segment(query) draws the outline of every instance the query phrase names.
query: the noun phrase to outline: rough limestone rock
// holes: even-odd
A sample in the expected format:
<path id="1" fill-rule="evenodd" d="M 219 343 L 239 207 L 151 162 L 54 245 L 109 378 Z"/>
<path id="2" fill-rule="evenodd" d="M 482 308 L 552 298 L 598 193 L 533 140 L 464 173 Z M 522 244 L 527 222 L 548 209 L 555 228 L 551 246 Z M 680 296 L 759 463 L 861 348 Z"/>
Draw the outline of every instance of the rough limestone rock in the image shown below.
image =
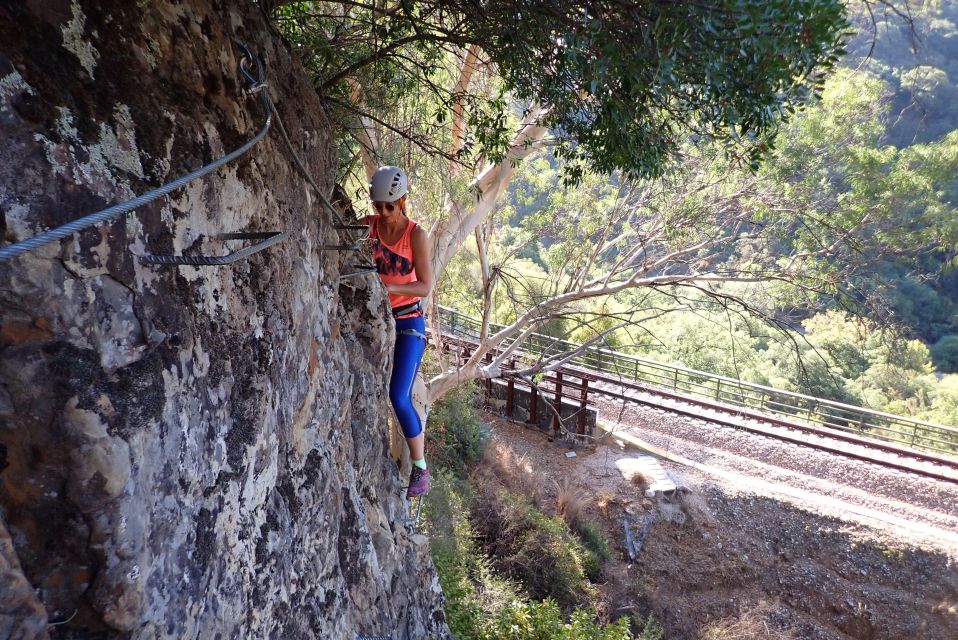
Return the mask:
<path id="1" fill-rule="evenodd" d="M 438 583 L 425 545 L 416 542 L 402 520 L 408 515 L 398 472 L 387 451 L 387 374 L 392 341 L 384 290 L 373 275 L 343 278 L 357 258 L 319 247 L 343 241 L 295 167 L 276 131 L 247 154 L 220 170 L 126 216 L 0 265 L 0 637 L 261 638 L 447 638 Z M 270 92 L 300 155 L 323 188 L 332 191 L 335 173 L 329 123 L 305 75 L 252 0 L 28 0 L 0 3 L 0 232 L 6 245 L 169 182 L 243 144 L 263 126 L 263 109 L 239 77 L 237 38 L 266 58 Z M 138 261 L 140 254 L 224 254 L 229 250 L 213 236 L 226 232 L 288 230 L 287 240 L 230 267 L 153 267 Z"/>

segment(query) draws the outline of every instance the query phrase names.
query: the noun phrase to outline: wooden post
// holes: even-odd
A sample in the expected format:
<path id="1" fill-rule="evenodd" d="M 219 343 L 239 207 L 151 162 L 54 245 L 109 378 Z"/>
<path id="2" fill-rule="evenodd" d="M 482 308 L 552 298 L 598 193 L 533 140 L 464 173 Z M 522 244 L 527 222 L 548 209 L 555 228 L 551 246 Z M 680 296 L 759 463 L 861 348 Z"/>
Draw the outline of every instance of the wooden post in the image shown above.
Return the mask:
<path id="1" fill-rule="evenodd" d="M 555 435 L 560 429 L 560 421 L 559 416 L 561 412 L 562 388 L 563 375 L 561 370 L 556 372 L 555 394 L 554 401 L 554 409 L 552 426 Z"/>
<path id="2" fill-rule="evenodd" d="M 506 415 L 511 420 L 513 416 L 514 403 L 515 383 L 514 376 L 510 375 L 507 379 Z M 515 359 L 513 358 L 510 363 L 510 368 L 513 372 L 515 369 Z"/>
<path id="3" fill-rule="evenodd" d="M 491 398 L 492 394 L 492 378 L 486 378 L 486 396 Z M 484 358 L 484 364 L 491 364 L 493 357 L 492 352 L 488 352 Z"/>
<path id="4" fill-rule="evenodd" d="M 583 377 L 582 382 L 581 396 L 577 430 L 578 434 L 585 434 L 585 427 L 587 408 L 588 389 L 589 381 L 587 378 Z"/>
<path id="5" fill-rule="evenodd" d="M 529 423 L 537 426 L 538 389 L 534 381 L 530 386 L 530 398 L 529 419 Z"/>

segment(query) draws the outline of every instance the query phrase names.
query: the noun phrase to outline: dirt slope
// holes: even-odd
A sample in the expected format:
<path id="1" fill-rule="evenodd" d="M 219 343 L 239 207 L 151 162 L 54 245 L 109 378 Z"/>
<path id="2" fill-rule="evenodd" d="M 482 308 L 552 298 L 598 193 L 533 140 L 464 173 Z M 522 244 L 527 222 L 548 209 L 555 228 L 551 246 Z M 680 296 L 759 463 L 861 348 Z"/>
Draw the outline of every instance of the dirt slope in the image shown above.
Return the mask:
<path id="1" fill-rule="evenodd" d="M 681 489 L 672 497 L 645 498 L 641 479 L 630 477 L 623 461 L 642 454 L 611 443 L 577 449 L 573 459 L 538 431 L 489 416 L 494 425 L 492 452 L 517 457 L 517 472 L 540 488 L 540 501 L 546 509 L 554 507 L 560 490 L 585 494 L 585 516 L 599 521 L 618 553 L 608 566 L 597 609 L 604 618 L 653 613 L 664 625 L 669 640 L 705 637 L 709 627 L 738 625 L 737 634 L 711 637 L 788 637 L 800 639 L 904 639 L 952 640 L 958 637 L 958 552 L 945 542 L 923 539 L 920 547 L 901 530 L 857 519 L 853 513 L 837 514 L 781 495 L 754 492 L 744 479 L 738 484 L 686 467 L 662 462 Z M 641 555 L 630 564 L 624 552 L 623 515 L 656 515 Z"/>

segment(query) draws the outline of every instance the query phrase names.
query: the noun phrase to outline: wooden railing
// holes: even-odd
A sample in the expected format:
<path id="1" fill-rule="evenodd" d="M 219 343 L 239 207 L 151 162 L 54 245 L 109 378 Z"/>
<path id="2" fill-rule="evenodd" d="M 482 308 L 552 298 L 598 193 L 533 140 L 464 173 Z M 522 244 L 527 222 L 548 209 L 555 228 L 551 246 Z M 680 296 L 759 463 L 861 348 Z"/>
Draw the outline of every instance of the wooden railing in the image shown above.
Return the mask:
<path id="1" fill-rule="evenodd" d="M 581 353 L 566 364 L 615 376 L 625 380 L 697 398 L 703 398 L 733 407 L 741 407 L 830 429 L 852 433 L 921 450 L 958 456 L 958 428 L 914 419 L 752 383 L 591 346 L 583 349 L 582 345 L 540 334 L 532 334 L 520 347 L 525 357 L 540 358 L 581 349 Z M 478 340 L 481 326 L 480 320 L 446 307 L 440 307 L 440 324 L 445 333 Z M 494 332 L 503 329 L 501 325 L 493 324 L 490 330 Z M 508 338 L 500 347 L 505 348 L 513 342 Z"/>
<path id="2" fill-rule="evenodd" d="M 563 430 L 581 435 L 592 435 L 591 425 L 587 429 L 587 410 L 589 406 L 590 383 L 595 382 L 595 377 L 587 373 L 566 368 L 536 377 L 535 381 L 515 375 L 517 359 L 513 358 L 502 367 L 502 378 L 505 389 L 504 415 L 511 419 L 516 417 L 516 388 L 528 389 L 529 394 L 527 423 L 547 426 L 540 421 L 545 420 L 556 434 Z M 469 359 L 476 344 L 469 338 L 464 339 L 447 333 L 443 335 L 444 351 L 454 351 L 460 365 Z M 487 378 L 484 383 L 484 391 L 487 397 L 493 396 L 493 380 Z M 570 416 L 562 416 L 564 403 L 576 407 Z M 546 415 L 540 415 L 540 395 L 545 409 Z M 485 363 L 490 363 L 494 354 L 488 353 L 484 359 Z"/>

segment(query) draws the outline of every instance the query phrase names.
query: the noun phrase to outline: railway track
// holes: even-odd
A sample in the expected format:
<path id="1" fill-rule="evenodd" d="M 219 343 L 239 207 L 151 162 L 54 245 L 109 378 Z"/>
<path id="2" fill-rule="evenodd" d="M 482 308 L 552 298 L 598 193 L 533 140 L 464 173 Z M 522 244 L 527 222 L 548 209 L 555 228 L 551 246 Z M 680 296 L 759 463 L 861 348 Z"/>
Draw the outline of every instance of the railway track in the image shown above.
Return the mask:
<path id="1" fill-rule="evenodd" d="M 590 392 L 623 402 L 646 405 L 770 438 L 936 479 L 958 484 L 958 460 L 877 441 L 852 433 L 783 420 L 781 418 L 663 390 L 618 380 L 591 371 L 572 369 L 569 374 L 588 373 L 594 380 L 590 386 Z"/>
<path id="2" fill-rule="evenodd" d="M 777 417 L 667 391 L 621 381 L 592 372 L 588 372 L 595 380 L 589 387 L 590 393 L 597 394 L 616 400 L 646 405 L 786 442 L 932 478 L 958 484 L 958 461 L 935 455 L 869 439 L 856 434 L 783 420 Z"/>
<path id="3" fill-rule="evenodd" d="M 784 442 L 792 445 L 806 447 L 865 462 L 958 485 L 958 459 L 921 451 L 869 438 L 863 434 L 801 423 L 735 406 L 684 395 L 668 390 L 639 384 L 581 367 L 566 366 L 554 371 L 564 376 L 588 380 L 588 395 L 593 398 L 597 395 L 621 402 L 655 407 L 663 410 Z M 477 343 L 467 338 L 445 334 L 443 338 L 445 344 L 459 348 L 475 349 Z M 556 391 L 553 384 L 546 382 L 540 385 L 539 391 L 543 396 L 556 397 Z M 563 394 L 560 388 L 559 395 L 572 402 L 580 402 L 580 391 L 576 390 L 574 394 Z M 590 400 L 589 405 L 595 408 L 595 402 Z"/>

